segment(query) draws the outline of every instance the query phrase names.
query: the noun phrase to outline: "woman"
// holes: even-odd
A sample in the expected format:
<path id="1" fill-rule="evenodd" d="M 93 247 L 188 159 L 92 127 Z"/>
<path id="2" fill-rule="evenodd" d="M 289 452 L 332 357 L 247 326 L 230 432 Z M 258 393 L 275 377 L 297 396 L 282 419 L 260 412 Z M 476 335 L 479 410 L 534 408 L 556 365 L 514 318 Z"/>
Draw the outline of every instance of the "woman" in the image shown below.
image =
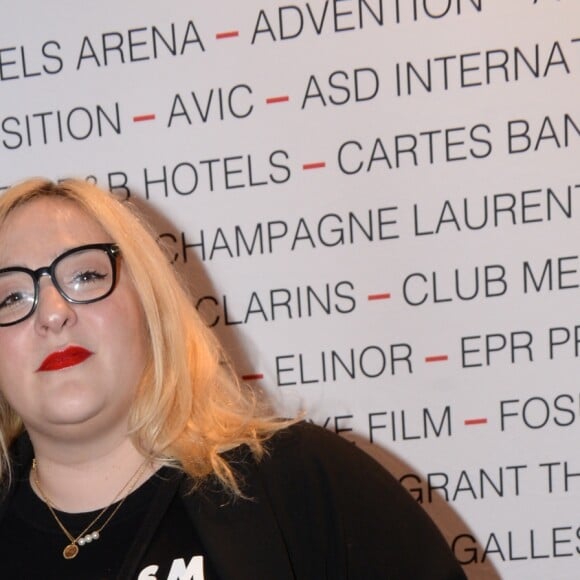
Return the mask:
<path id="1" fill-rule="evenodd" d="M 125 203 L 84 182 L 31 180 L 8 190 L 0 199 L 0 436 L 2 500 L 0 507 L 1 578 L 26 578 L 252 580 L 375 578 L 464 578 L 461 571 L 434 525 L 392 477 L 353 445 L 309 424 L 278 420 L 239 383 L 220 346 L 200 319 L 150 230 Z"/>

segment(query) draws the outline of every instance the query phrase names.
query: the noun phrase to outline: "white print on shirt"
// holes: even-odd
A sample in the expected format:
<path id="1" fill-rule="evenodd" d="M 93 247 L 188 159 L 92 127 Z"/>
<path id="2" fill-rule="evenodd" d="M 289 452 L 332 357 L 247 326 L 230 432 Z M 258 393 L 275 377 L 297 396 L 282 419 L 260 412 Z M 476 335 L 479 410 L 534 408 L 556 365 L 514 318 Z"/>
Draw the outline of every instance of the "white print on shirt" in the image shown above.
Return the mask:
<path id="1" fill-rule="evenodd" d="M 178 558 L 173 560 L 169 573 L 166 580 L 204 580 L 204 575 L 203 556 L 193 556 L 187 567 L 184 558 Z M 150 565 L 143 569 L 138 576 L 138 580 L 165 580 L 158 578 L 156 574 L 159 569 L 159 565 Z"/>

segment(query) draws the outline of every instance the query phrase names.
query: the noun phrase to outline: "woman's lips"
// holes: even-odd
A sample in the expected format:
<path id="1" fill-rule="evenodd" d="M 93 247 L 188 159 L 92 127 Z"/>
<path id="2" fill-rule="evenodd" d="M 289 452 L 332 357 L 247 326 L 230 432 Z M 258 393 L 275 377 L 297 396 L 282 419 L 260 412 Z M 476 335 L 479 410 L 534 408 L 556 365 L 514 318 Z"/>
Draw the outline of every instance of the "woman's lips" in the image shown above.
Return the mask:
<path id="1" fill-rule="evenodd" d="M 71 346 L 62 350 L 53 352 L 46 357 L 38 368 L 37 372 L 60 370 L 69 367 L 74 366 L 83 362 L 93 354 L 91 351 L 78 346 Z"/>

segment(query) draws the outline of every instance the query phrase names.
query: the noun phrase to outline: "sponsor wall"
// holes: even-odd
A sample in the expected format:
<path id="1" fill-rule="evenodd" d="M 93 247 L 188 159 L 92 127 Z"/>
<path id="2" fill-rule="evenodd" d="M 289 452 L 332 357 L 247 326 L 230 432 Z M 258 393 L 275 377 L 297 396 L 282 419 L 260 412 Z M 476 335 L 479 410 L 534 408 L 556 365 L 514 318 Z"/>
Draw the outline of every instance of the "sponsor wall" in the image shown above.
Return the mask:
<path id="1" fill-rule="evenodd" d="M 32 175 L 88 178 L 141 205 L 155 219 L 170 256 L 191 282 L 201 314 L 226 343 L 242 378 L 269 393 L 283 414 L 304 410 L 310 419 L 356 442 L 391 470 L 439 524 L 470 578 L 576 578 L 580 564 L 579 356 L 580 348 L 579 163 L 580 4 L 575 0 L 385 0 L 158 2 L 26 1 L 2 4 L 0 24 L 0 188 Z"/>

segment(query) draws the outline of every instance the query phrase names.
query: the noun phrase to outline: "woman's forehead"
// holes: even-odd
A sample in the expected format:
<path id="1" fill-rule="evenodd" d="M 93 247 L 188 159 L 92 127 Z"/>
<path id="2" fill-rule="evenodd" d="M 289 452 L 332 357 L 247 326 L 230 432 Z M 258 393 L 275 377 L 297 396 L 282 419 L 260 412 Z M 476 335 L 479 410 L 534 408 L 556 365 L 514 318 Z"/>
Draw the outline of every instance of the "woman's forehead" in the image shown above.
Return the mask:
<path id="1" fill-rule="evenodd" d="M 42 260 L 54 259 L 57 255 L 75 246 L 91 243 L 110 241 L 100 224 L 74 201 L 63 198 L 45 196 L 33 199 L 15 208 L 6 217 L 0 228 L 0 266 L 10 265 L 24 260 L 31 267 L 36 257 Z"/>
<path id="2" fill-rule="evenodd" d="M 63 223 L 82 223 L 84 227 L 89 227 L 93 229 L 103 229 L 98 221 L 75 201 L 67 198 L 55 196 L 41 196 L 27 201 L 13 208 L 5 218 L 0 228 L 0 236 L 8 234 L 17 234 L 21 231 L 39 227 L 38 233 L 40 236 Z"/>

